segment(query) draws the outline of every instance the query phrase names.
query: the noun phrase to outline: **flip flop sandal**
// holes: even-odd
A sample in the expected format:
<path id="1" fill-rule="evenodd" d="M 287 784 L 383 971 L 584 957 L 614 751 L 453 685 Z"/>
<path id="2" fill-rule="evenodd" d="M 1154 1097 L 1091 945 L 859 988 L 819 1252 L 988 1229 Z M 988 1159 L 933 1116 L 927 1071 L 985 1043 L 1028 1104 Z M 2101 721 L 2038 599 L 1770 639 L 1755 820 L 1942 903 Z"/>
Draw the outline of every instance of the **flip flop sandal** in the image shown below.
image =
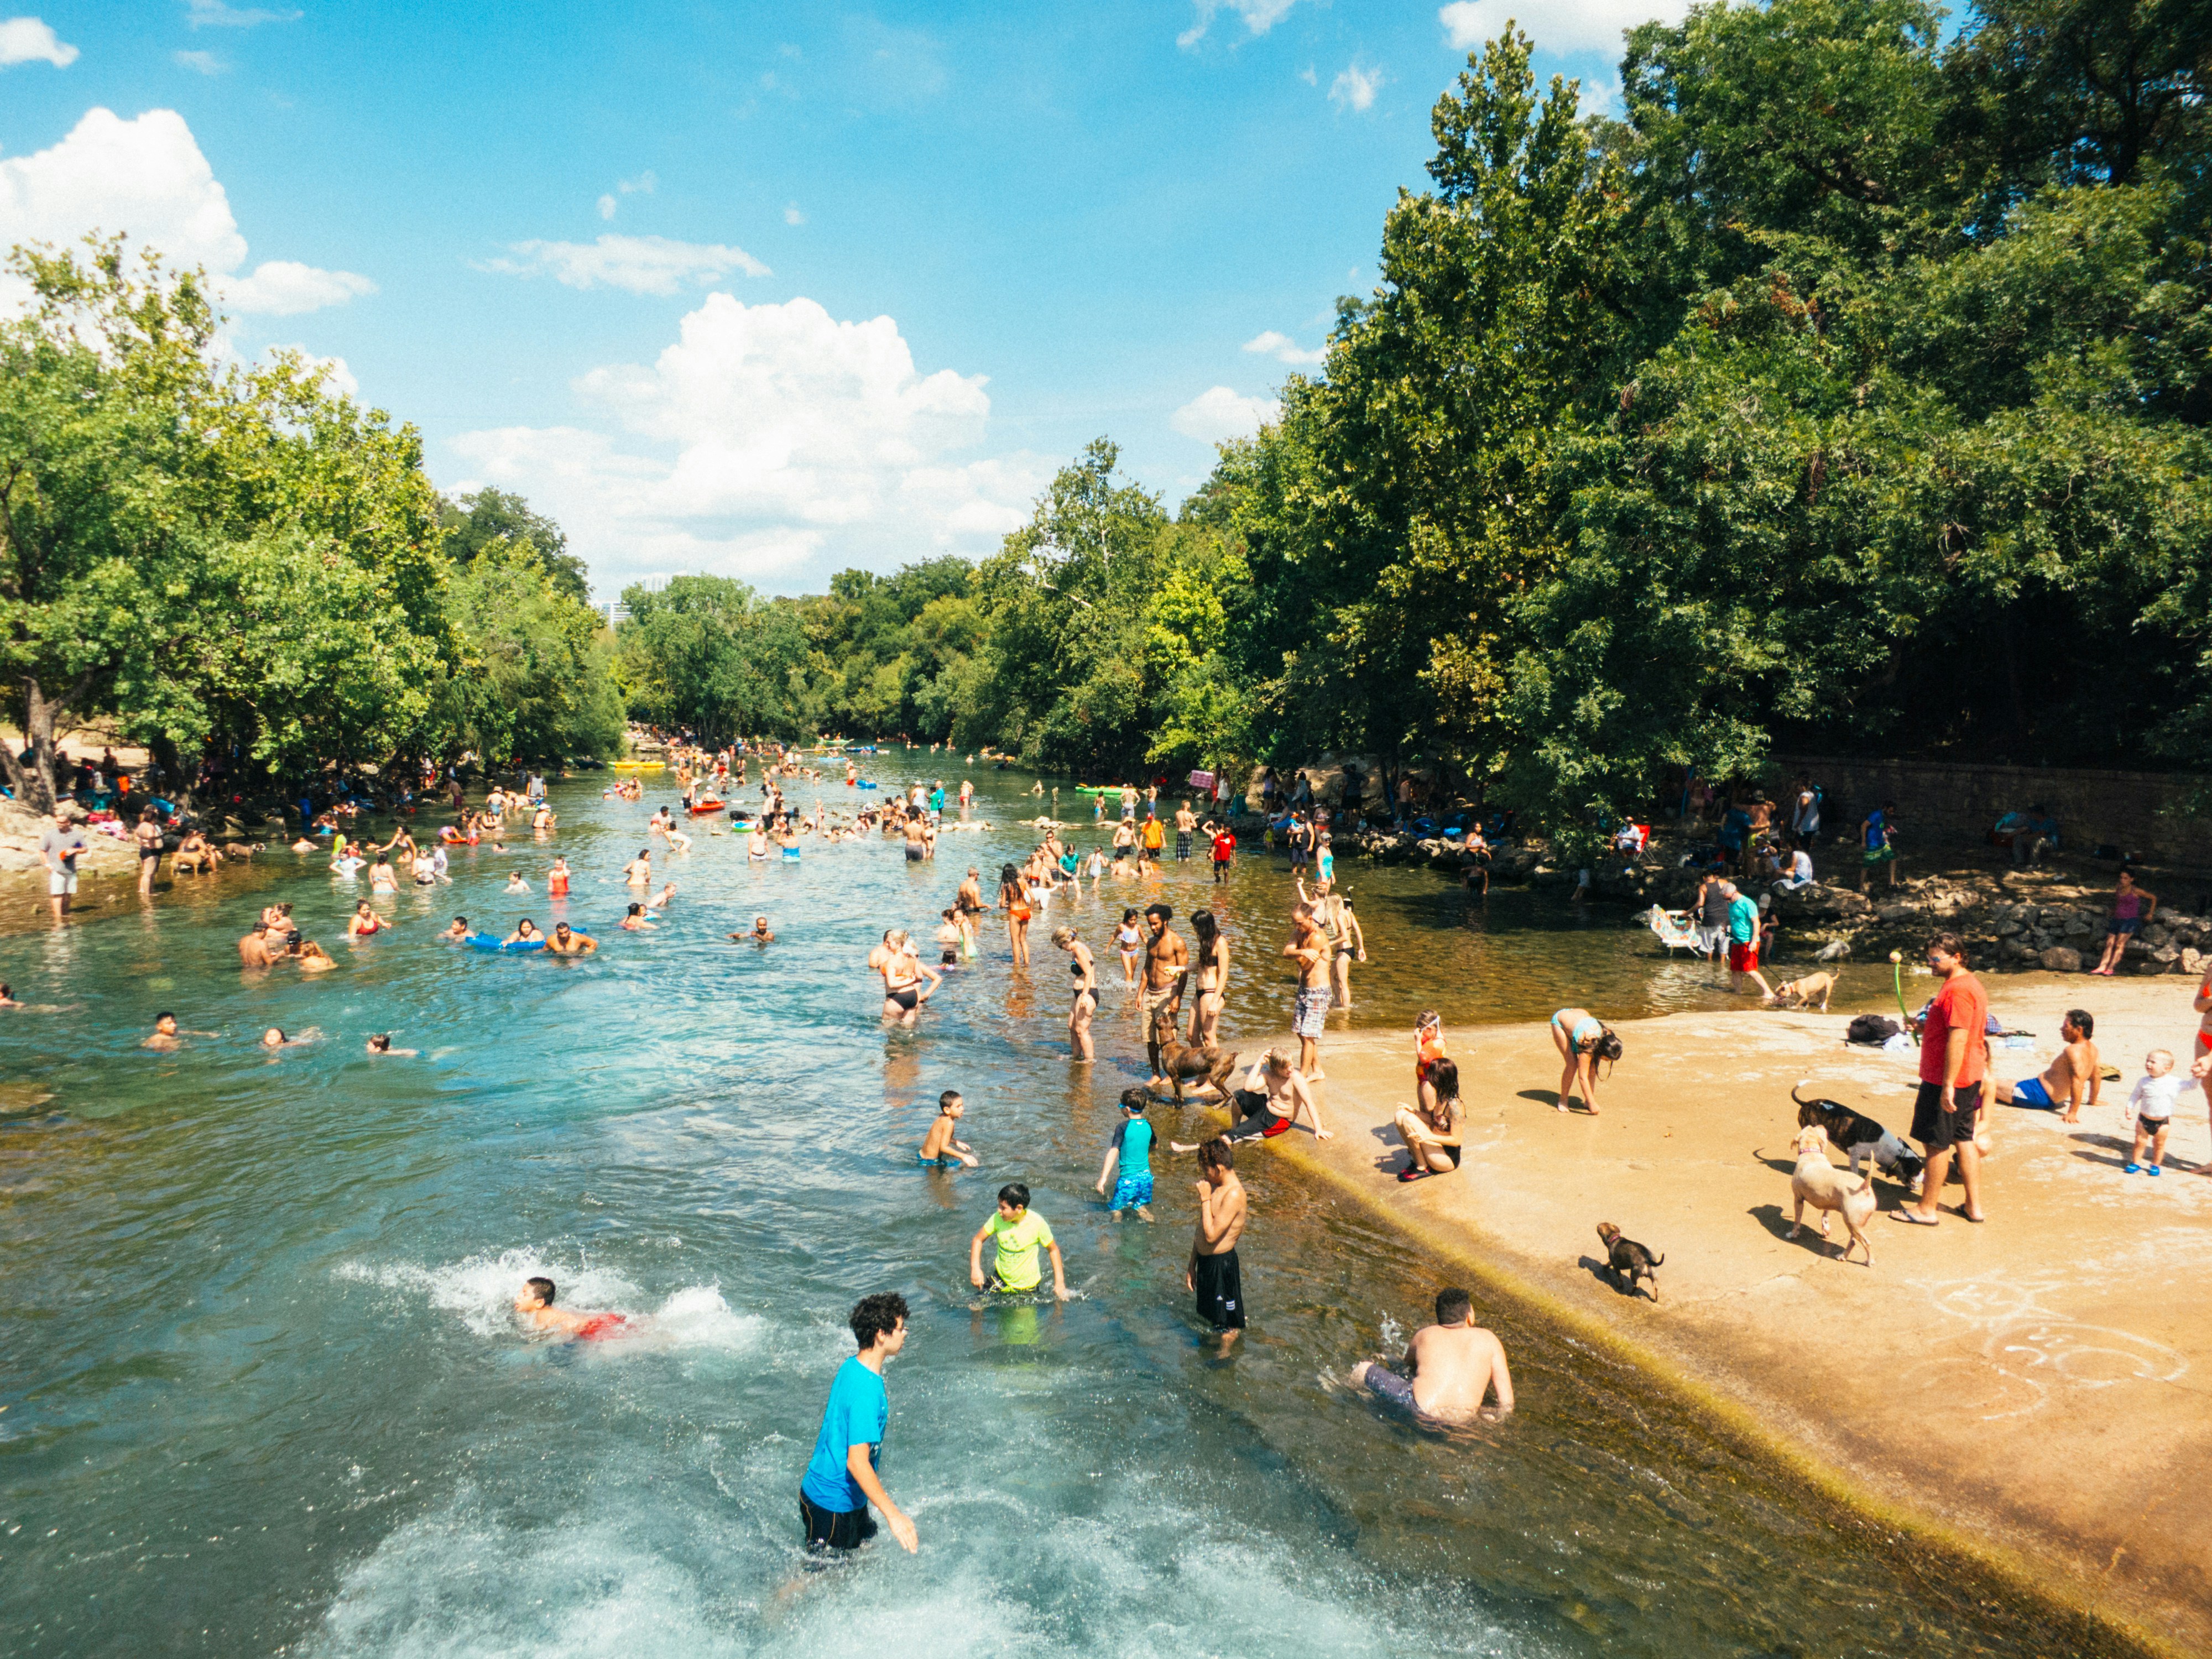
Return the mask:
<path id="1" fill-rule="evenodd" d="M 1939 1221 L 1921 1216 L 1906 1208 L 1901 1208 L 1887 1212 L 1893 1221 L 1923 1227 L 1935 1227 L 1941 1224 Z"/>

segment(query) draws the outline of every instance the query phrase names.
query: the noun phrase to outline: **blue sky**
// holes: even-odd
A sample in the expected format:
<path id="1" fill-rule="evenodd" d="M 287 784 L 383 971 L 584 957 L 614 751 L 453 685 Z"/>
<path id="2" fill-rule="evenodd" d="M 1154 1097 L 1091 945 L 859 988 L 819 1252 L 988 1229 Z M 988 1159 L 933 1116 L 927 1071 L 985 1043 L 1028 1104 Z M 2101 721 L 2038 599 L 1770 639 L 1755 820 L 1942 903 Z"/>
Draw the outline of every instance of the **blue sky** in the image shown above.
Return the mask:
<path id="1" fill-rule="evenodd" d="M 1214 441 L 1262 418 L 1273 388 L 1322 342 L 1336 295 L 1370 289 L 1382 216 L 1399 188 L 1422 186 L 1430 107 L 1476 42 L 1518 14 L 1540 46 L 1539 68 L 1610 83 L 1621 28 L 1666 5 L 1586 0 L 1545 8 L 1266 0 L 1102 6 L 423 6 L 152 0 L 141 4 L 53 4 L 0 21 L 0 242 L 122 228 L 226 277 L 241 355 L 289 344 L 335 361 L 343 383 L 421 428 L 440 485 L 515 488 L 562 520 L 604 592 L 641 575 L 709 568 L 782 592 L 817 589 L 832 569 L 992 548 L 1057 465 L 1102 433 L 1121 443 L 1127 470 L 1175 505 L 1208 473 Z"/>

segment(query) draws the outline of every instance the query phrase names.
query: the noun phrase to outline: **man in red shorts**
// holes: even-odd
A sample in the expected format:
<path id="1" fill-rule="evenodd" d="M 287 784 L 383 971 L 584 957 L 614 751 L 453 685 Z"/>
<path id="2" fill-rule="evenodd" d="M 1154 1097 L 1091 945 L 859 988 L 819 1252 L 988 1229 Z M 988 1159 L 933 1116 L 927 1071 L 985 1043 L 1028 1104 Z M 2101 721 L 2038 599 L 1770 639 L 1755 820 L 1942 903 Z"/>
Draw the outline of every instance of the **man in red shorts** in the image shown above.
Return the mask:
<path id="1" fill-rule="evenodd" d="M 1938 1206 L 1954 1152 L 1966 1192 L 1959 1212 L 1971 1222 L 1983 1222 L 1978 1182 L 1979 1154 L 1974 1138 L 1987 1062 L 1988 994 L 1978 978 L 1967 970 L 1965 946 L 1954 933 L 1936 934 L 1926 948 L 1929 969 L 1943 982 L 1927 1009 L 1922 1028 L 1918 1091 L 1911 1133 L 1922 1143 L 1928 1159 L 1919 1200 L 1892 1212 L 1893 1219 L 1919 1225 L 1938 1225 Z"/>
<path id="2" fill-rule="evenodd" d="M 1757 984 L 1763 999 L 1771 1001 L 1775 994 L 1759 970 L 1760 913 L 1757 902 L 1741 892 L 1733 883 L 1723 883 L 1722 890 L 1729 902 L 1727 926 L 1729 942 L 1729 953 L 1732 990 L 1741 990 L 1741 979 L 1747 975 Z"/>

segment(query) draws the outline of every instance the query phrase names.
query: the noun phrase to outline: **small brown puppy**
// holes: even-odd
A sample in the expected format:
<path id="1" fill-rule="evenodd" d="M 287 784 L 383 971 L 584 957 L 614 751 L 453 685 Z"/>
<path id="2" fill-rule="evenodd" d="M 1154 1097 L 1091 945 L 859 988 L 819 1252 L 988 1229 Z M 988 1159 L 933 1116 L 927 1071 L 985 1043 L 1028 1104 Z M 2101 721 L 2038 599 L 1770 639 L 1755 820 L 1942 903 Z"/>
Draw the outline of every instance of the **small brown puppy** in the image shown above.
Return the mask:
<path id="1" fill-rule="evenodd" d="M 1793 1005 L 1807 1008 L 1817 1002 L 1819 1012 L 1827 1012 L 1830 996 L 1837 987 L 1837 976 L 1832 973 L 1818 972 L 1779 985 L 1774 991 L 1772 1000 L 1777 1008 Z"/>
<path id="2" fill-rule="evenodd" d="M 1182 1104 L 1185 1083 L 1191 1083 L 1195 1094 L 1202 1095 L 1209 1086 L 1222 1101 L 1229 1097 L 1229 1079 L 1234 1073 L 1238 1055 L 1234 1052 L 1224 1053 L 1214 1045 L 1191 1048 L 1176 1041 L 1174 1017 L 1164 1012 L 1155 1018 L 1162 1074 L 1172 1083 L 1174 1103 Z"/>
<path id="3" fill-rule="evenodd" d="M 1877 1206 L 1872 1188 L 1873 1170 L 1853 1181 L 1830 1162 L 1828 1133 L 1818 1124 L 1802 1127 L 1793 1143 L 1799 1157 L 1790 1182 L 1796 1202 L 1789 1237 L 1796 1237 L 1802 1225 L 1803 1207 L 1809 1202 L 1821 1212 L 1820 1236 L 1827 1239 L 1830 1211 L 1843 1214 L 1850 1237 L 1838 1255 L 1847 1261 L 1853 1243 L 1865 1246 L 1868 1267 L 1874 1266 L 1872 1247 L 1863 1227 Z"/>
<path id="4" fill-rule="evenodd" d="M 1598 1223 L 1596 1231 L 1608 1250 L 1608 1265 L 1617 1286 L 1632 1295 L 1636 1294 L 1638 1278 L 1650 1279 L 1652 1301 L 1657 1303 L 1660 1299 L 1655 1268 L 1664 1262 L 1664 1255 L 1654 1256 L 1645 1245 L 1624 1237 L 1617 1226 L 1608 1222 Z"/>

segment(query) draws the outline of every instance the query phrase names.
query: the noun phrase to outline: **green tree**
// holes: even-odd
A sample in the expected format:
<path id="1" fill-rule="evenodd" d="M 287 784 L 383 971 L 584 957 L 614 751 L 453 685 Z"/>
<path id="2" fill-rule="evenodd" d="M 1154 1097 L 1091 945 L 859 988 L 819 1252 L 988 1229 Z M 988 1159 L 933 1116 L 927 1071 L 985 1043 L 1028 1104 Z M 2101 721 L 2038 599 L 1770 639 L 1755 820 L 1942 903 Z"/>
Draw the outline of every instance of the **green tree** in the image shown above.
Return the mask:
<path id="1" fill-rule="evenodd" d="M 466 567 L 490 548 L 527 549 L 555 588 L 580 603 L 590 603 L 587 567 L 582 558 L 568 551 L 566 535 L 555 521 L 533 511 L 521 495 L 487 487 L 473 493 L 441 500 L 440 521 L 447 533 L 447 554 L 458 565 Z"/>

